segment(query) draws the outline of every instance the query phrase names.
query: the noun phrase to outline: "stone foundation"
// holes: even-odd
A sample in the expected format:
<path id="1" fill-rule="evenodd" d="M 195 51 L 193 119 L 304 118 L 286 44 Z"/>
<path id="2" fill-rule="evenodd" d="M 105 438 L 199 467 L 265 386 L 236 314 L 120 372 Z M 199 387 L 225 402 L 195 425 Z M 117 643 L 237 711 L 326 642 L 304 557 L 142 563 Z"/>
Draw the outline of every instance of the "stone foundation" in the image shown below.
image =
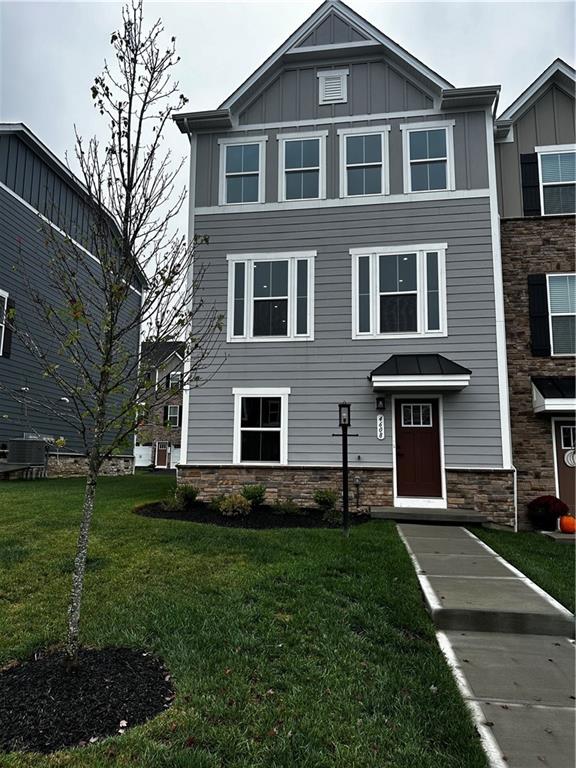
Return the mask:
<path id="1" fill-rule="evenodd" d="M 82 454 L 50 454 L 48 458 L 46 476 L 50 478 L 60 478 L 69 477 L 86 476 L 88 472 L 88 460 L 86 456 Z M 105 461 L 102 466 L 100 472 L 100 476 L 121 476 L 133 474 L 134 468 L 134 460 L 133 456 L 114 456 Z"/>
<path id="2" fill-rule="evenodd" d="M 207 501 L 221 494 L 239 492 L 244 485 L 259 483 L 266 486 L 266 501 L 272 503 L 277 499 L 291 498 L 299 505 L 312 507 L 314 492 L 318 489 L 333 489 L 338 491 L 341 487 L 341 469 L 334 467 L 284 466 L 278 467 L 232 466 L 226 465 L 180 465 L 178 469 L 178 483 L 193 485 L 199 487 L 199 499 Z M 448 509 L 464 508 L 473 510 L 485 516 L 487 520 L 509 525 L 514 524 L 514 487 L 513 472 L 506 470 L 446 470 Z M 351 511 L 364 511 L 370 506 L 393 506 L 392 470 L 384 468 L 351 468 L 349 475 L 349 501 Z"/>

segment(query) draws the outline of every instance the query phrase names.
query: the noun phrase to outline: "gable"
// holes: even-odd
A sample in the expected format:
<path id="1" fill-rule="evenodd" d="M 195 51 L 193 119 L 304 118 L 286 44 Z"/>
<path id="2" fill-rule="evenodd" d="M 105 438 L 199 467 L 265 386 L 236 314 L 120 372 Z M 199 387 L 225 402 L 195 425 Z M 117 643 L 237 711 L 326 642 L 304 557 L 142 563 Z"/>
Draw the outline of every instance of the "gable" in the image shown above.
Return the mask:
<path id="1" fill-rule="evenodd" d="M 296 48 L 327 45 L 341 44 L 366 41 L 370 39 L 368 35 L 360 30 L 351 22 L 343 18 L 332 10 L 316 27 L 306 35 L 296 44 Z"/>

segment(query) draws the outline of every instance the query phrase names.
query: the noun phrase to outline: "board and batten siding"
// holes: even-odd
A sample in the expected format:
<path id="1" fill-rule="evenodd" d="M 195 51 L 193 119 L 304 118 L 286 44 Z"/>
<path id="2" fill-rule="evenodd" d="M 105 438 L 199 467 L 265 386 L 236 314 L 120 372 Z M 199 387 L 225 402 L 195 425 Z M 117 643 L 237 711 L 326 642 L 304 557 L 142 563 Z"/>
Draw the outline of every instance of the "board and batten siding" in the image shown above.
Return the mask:
<path id="1" fill-rule="evenodd" d="M 454 120 L 454 159 L 456 190 L 485 189 L 489 186 L 486 139 L 486 116 L 484 111 L 461 113 L 450 113 L 439 115 L 425 115 L 413 118 L 337 123 L 320 123 L 314 128 L 288 128 L 284 131 L 273 129 L 267 131 L 223 133 L 219 134 L 198 134 L 197 142 L 196 208 L 219 205 L 219 139 L 245 136 L 248 142 L 251 136 L 267 136 L 266 157 L 265 202 L 278 202 L 278 139 L 283 133 L 302 133 L 303 138 L 316 130 L 327 130 L 326 145 L 326 195 L 328 199 L 337 199 L 340 195 L 339 185 L 340 171 L 339 140 L 337 132 L 340 128 L 391 126 L 389 133 L 390 194 L 403 194 L 403 158 L 401 125 L 412 122 L 418 123 Z"/>
<path id="2" fill-rule="evenodd" d="M 513 141 L 503 141 L 495 143 L 498 197 L 500 214 L 504 218 L 523 217 L 522 187 L 520 155 L 534 153 L 536 146 L 571 144 L 576 143 L 576 130 L 575 99 L 556 87 L 551 85 L 531 107 L 513 123 Z"/>
<path id="3" fill-rule="evenodd" d="M 344 399 L 352 403 L 352 432 L 360 434 L 349 441 L 351 466 L 392 466 L 392 451 L 390 398 L 385 409 L 386 437 L 377 441 L 375 399 L 367 374 L 394 353 L 439 353 L 472 370 L 471 383 L 463 392 L 444 394 L 445 462 L 448 467 L 502 467 L 493 269 L 489 198 L 479 198 L 301 210 L 196 216 L 196 233 L 209 235 L 209 244 L 199 248 L 197 260 L 208 265 L 199 296 L 226 315 L 228 268 L 226 255 L 237 253 L 316 250 L 314 341 L 226 343 L 226 331 L 221 334 L 217 375 L 190 394 L 189 427 L 187 464 L 231 463 L 233 446 L 233 387 L 292 387 L 289 398 L 288 463 L 337 465 L 340 460 L 340 441 L 331 435 L 337 428 L 337 403 Z M 436 242 L 448 242 L 446 257 L 448 337 L 395 340 L 352 340 L 351 248 Z"/>

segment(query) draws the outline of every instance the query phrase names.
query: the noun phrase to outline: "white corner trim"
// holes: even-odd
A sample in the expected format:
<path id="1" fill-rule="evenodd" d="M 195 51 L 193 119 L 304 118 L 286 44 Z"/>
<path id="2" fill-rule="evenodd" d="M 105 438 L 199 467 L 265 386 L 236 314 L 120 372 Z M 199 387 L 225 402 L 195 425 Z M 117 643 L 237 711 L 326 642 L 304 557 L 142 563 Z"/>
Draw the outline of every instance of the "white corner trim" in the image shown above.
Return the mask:
<path id="1" fill-rule="evenodd" d="M 434 121 L 418 123 L 407 123 L 399 126 L 402 134 L 403 189 L 405 193 L 409 193 L 415 195 L 429 194 L 430 190 L 416 191 L 412 191 L 411 180 L 410 134 L 414 131 L 444 129 L 446 133 L 446 176 L 447 190 L 440 190 L 444 192 L 456 190 L 455 173 L 454 148 L 454 142 L 453 129 L 455 124 L 455 120 L 447 120 L 443 121 Z M 433 157 L 430 162 L 434 161 Z"/>
<path id="2" fill-rule="evenodd" d="M 486 109 L 486 131 L 490 201 L 491 229 L 495 309 L 496 335 L 496 342 L 500 412 L 500 419 L 503 469 L 513 469 L 510 413 L 505 320 L 500 231 L 500 219 L 498 208 L 495 151 L 493 139 L 493 117 L 490 109 Z"/>
<path id="3" fill-rule="evenodd" d="M 340 198 L 350 198 L 358 200 L 363 200 L 369 197 L 375 197 L 371 194 L 365 195 L 349 195 L 347 186 L 347 171 L 348 169 L 346 151 L 346 136 L 354 136 L 381 135 L 381 193 L 375 193 L 379 196 L 383 195 L 387 196 L 390 192 L 390 168 L 389 145 L 389 133 L 392 127 L 388 125 L 386 126 L 378 126 L 347 128 L 338 129 L 337 133 L 339 146 L 338 148 L 339 160 L 339 194 Z"/>
<path id="4" fill-rule="evenodd" d="M 238 146 L 254 144 L 258 145 L 259 150 L 258 191 L 258 200 L 256 204 L 263 204 L 265 201 L 266 165 L 266 143 L 268 140 L 268 136 L 249 136 L 247 137 L 228 137 L 218 139 L 219 151 L 218 202 L 219 206 L 253 205 L 256 203 L 228 203 L 226 199 L 226 150 L 228 146 Z"/>

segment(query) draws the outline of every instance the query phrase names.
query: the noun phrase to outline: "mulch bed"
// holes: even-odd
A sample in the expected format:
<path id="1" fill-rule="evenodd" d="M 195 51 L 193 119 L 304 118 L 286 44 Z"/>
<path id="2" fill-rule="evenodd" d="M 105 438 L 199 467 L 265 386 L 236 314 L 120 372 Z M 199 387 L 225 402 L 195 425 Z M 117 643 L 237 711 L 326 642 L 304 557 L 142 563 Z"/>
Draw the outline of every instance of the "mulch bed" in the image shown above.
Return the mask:
<path id="1" fill-rule="evenodd" d="M 46 652 L 20 664 L 9 666 L 0 671 L 0 749 L 7 751 L 36 751 L 46 753 L 62 748 L 92 743 L 101 738 L 122 733 L 127 728 L 142 723 L 169 707 L 174 695 L 169 674 L 159 659 L 149 653 L 127 648 L 107 648 L 102 650 L 82 649 L 79 654 L 79 666 L 75 671 L 67 672 L 64 651 Z"/>
<path id="2" fill-rule="evenodd" d="M 225 516 L 205 503 L 199 501 L 184 511 L 165 510 L 161 501 L 135 508 L 134 513 L 147 517 L 170 519 L 211 524 L 225 527 L 253 529 L 294 528 L 341 528 L 341 521 L 335 524 L 324 520 L 322 511 L 316 508 L 306 509 L 301 509 L 300 513 L 279 514 L 275 508 L 265 505 L 257 507 L 246 516 Z M 365 514 L 350 514 L 350 524 L 355 525 L 367 522 L 371 519 Z"/>

